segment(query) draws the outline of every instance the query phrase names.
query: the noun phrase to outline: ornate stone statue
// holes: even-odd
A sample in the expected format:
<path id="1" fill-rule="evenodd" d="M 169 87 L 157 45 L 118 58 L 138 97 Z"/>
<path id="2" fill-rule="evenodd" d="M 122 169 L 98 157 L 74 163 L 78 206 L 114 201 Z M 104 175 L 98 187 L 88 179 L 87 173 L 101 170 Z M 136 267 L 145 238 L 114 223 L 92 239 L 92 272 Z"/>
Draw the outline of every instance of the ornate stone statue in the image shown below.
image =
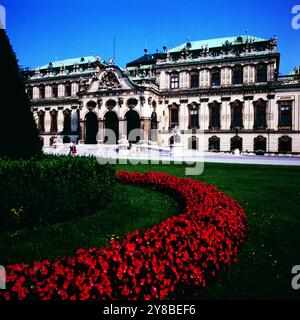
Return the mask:
<path id="1" fill-rule="evenodd" d="M 117 77 L 113 71 L 112 70 L 108 70 L 102 77 L 100 80 L 99 84 L 99 88 L 120 88 L 121 86 L 121 85 Z"/>
<path id="2" fill-rule="evenodd" d="M 179 128 L 176 128 L 172 129 L 172 130 L 174 141 L 174 143 L 180 143 L 181 141 L 181 137 Z"/>

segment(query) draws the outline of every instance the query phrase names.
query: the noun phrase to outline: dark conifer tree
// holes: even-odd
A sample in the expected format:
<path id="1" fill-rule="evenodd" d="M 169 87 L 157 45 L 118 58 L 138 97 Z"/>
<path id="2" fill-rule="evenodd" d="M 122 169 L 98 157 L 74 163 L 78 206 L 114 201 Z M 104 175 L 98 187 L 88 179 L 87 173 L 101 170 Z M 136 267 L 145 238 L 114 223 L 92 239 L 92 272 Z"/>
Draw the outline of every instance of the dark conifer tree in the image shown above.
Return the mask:
<path id="1" fill-rule="evenodd" d="M 25 86 L 21 76 L 16 56 L 11 46 L 5 30 L 0 28 L 0 156 L 5 156 L 11 158 L 29 158 L 38 155 L 42 153 L 40 140 L 38 134 L 36 126 L 31 109 L 30 101 L 25 91 Z"/>

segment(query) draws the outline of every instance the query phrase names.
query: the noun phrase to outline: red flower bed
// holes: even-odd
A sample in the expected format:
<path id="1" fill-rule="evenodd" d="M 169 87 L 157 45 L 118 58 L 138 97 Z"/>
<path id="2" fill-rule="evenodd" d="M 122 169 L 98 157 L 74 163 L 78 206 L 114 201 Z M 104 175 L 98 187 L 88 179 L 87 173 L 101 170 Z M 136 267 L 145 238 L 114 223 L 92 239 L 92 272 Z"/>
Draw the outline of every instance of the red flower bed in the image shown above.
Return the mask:
<path id="1" fill-rule="evenodd" d="M 122 242 L 113 241 L 105 248 L 78 249 L 74 257 L 67 257 L 51 262 L 47 260 L 34 262 L 30 264 L 17 264 L 6 267 L 7 275 L 7 290 L 0 290 L 0 299 L 41 299 L 45 300 L 56 299 L 60 300 L 113 299 L 165 299 L 172 292 L 179 283 L 191 285 L 205 286 L 207 280 L 236 260 L 238 246 L 244 241 L 246 215 L 240 205 L 234 200 L 219 191 L 216 187 L 186 178 L 180 179 L 167 174 L 152 172 L 144 174 L 132 173 L 122 171 L 117 173 L 116 177 L 118 181 L 131 184 L 138 184 L 142 186 L 151 186 L 159 191 L 175 193 L 180 196 L 186 207 L 183 213 L 168 219 L 142 233 L 137 231 L 128 234 Z"/>

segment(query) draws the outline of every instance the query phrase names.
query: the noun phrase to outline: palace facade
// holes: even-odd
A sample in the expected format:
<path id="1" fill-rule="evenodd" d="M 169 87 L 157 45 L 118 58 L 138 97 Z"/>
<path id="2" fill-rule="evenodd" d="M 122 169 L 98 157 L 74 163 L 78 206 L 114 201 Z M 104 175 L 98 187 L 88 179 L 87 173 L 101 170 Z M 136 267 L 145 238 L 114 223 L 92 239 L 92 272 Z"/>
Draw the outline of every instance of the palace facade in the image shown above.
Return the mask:
<path id="1" fill-rule="evenodd" d="M 108 63 L 98 57 L 90 56 L 49 63 L 34 70 L 22 71 L 26 81 L 26 87 L 43 144 L 47 147 L 58 141 L 67 143 L 74 139 L 80 143 L 93 144 L 107 142 L 109 129 L 117 137 L 108 143 L 118 143 L 119 137 L 127 137 L 129 141 L 166 146 L 173 142 L 173 130 L 180 132 L 181 142 L 185 148 L 197 149 L 200 143 L 204 145 L 204 150 L 227 152 L 238 149 L 244 152 L 292 154 L 300 153 L 300 68 L 296 67 L 289 75 L 279 76 L 280 55 L 277 51 L 277 38 L 264 39 L 247 35 L 242 36 L 187 42 L 169 50 L 165 45 L 162 51 L 150 55 L 145 49 L 145 54 L 122 69 L 112 62 Z"/>

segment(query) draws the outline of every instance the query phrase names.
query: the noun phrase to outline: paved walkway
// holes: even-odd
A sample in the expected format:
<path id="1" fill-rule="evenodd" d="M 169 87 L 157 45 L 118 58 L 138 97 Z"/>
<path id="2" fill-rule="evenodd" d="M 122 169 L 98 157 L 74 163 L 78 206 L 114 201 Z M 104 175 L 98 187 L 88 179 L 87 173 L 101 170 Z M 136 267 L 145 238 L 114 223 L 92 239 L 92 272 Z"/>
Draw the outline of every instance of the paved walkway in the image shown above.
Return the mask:
<path id="1" fill-rule="evenodd" d="M 184 152 L 175 154 L 170 153 L 167 148 L 160 148 L 156 147 L 154 150 L 138 152 L 140 151 L 128 151 L 116 152 L 117 146 L 97 145 L 77 145 L 77 155 L 93 155 L 103 159 L 103 158 L 137 160 L 156 161 L 154 160 L 170 161 L 193 162 L 231 163 L 250 164 L 282 165 L 295 166 L 300 166 L 300 157 L 292 156 L 288 155 L 284 156 L 259 156 L 248 154 L 236 155 L 221 153 L 205 152 L 201 153 L 193 150 L 185 150 Z M 63 154 L 67 155 L 69 152 L 69 145 L 60 145 L 55 148 L 44 148 L 44 151 L 49 154 Z"/>

